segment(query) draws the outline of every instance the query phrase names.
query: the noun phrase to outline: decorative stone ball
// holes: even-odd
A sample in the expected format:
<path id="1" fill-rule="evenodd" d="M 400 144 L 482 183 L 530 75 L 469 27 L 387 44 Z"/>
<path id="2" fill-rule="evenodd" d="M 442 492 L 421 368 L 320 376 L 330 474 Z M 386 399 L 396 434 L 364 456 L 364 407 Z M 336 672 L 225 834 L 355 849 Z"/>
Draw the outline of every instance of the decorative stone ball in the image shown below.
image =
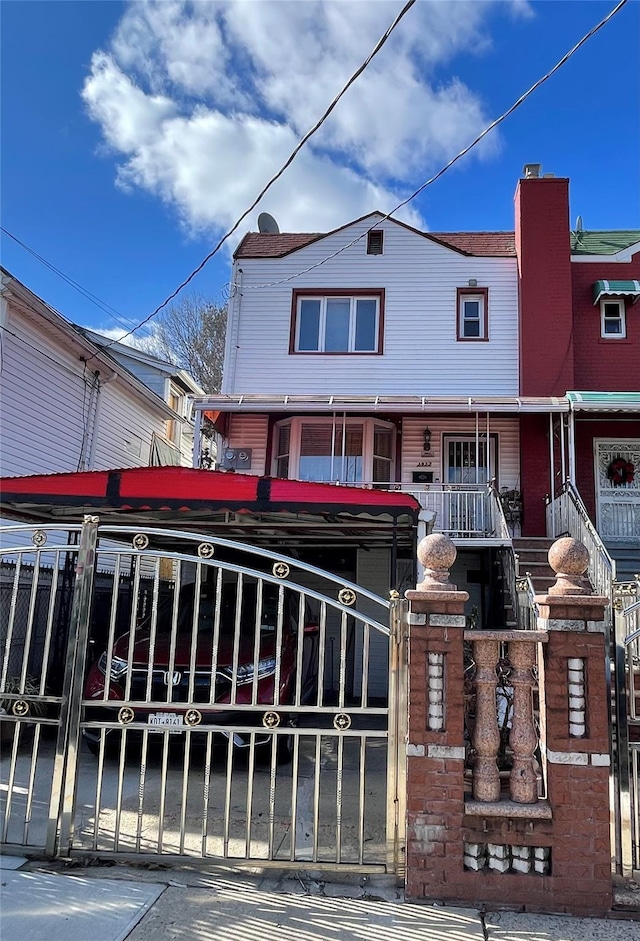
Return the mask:
<path id="1" fill-rule="evenodd" d="M 589 563 L 589 552 L 582 542 L 570 537 L 564 537 L 555 541 L 549 550 L 548 557 L 549 563 L 555 572 L 573 576 L 582 576 L 587 570 Z"/>
<path id="2" fill-rule="evenodd" d="M 417 557 L 423 567 L 428 570 L 443 571 L 449 570 L 455 561 L 457 554 L 457 550 L 453 542 L 448 536 L 436 533 L 424 537 L 419 543 L 417 549 Z"/>

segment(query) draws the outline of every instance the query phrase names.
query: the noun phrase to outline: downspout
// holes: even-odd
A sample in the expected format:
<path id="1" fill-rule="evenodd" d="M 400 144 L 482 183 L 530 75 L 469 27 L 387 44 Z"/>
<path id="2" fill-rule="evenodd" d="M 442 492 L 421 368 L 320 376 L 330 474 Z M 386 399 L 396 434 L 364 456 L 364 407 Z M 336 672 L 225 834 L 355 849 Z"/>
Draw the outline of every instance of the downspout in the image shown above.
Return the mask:
<path id="1" fill-rule="evenodd" d="M 556 532 L 555 507 L 554 502 L 555 498 L 554 475 L 554 458 L 553 435 L 553 413 L 549 412 L 549 444 L 550 474 L 550 500 L 552 523 L 552 530 L 555 537 Z"/>
<path id="2" fill-rule="evenodd" d="M 573 403 L 570 403 L 570 409 L 568 419 L 568 437 L 569 477 L 570 481 L 575 488 L 576 485 L 575 460 L 575 414 L 573 406 Z"/>
<path id="3" fill-rule="evenodd" d="M 102 401 L 101 394 L 102 388 L 108 383 L 118 378 L 118 373 L 114 370 L 109 377 L 103 380 L 98 379 L 96 394 L 96 400 L 91 438 L 91 445 L 88 463 L 88 470 L 94 470 L 95 459 L 95 455 L 97 444 L 97 434 L 101 412 Z"/>

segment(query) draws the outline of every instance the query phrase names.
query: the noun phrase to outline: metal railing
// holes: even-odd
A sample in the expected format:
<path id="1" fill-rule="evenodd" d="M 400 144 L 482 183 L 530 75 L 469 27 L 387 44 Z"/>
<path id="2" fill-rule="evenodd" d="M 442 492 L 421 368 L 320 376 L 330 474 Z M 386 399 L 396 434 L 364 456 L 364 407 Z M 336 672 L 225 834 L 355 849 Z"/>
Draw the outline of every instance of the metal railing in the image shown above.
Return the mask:
<path id="1" fill-rule="evenodd" d="M 588 576 L 597 594 L 611 597 L 612 585 L 616 577 L 616 566 L 600 537 L 577 490 L 570 481 L 566 481 L 563 488 L 554 500 L 547 503 L 546 514 L 547 536 L 554 538 L 563 535 L 569 535 L 583 543 L 589 552 L 589 561 Z"/>
<path id="2" fill-rule="evenodd" d="M 342 485 L 403 492 L 415 497 L 422 509 L 434 514 L 434 531 L 448 535 L 454 538 L 482 538 L 492 537 L 511 542 L 511 538 L 500 499 L 493 483 L 476 485 L 464 484 L 425 485 L 421 488 L 398 482 L 339 482 Z"/>
<path id="3" fill-rule="evenodd" d="M 535 602 L 535 590 L 529 572 L 524 576 L 518 575 L 518 556 L 513 550 L 512 546 L 505 546 L 502 553 L 502 564 L 505 590 L 507 594 L 513 610 L 517 628 L 521 630 L 537 630 L 538 608 Z"/>
<path id="4" fill-rule="evenodd" d="M 612 817 L 612 833 L 617 871 L 624 876 L 629 876 L 640 867 L 640 602 L 640 582 L 616 585 L 616 596 L 614 600 L 615 622 L 613 661 L 614 695 L 613 736 L 613 787 L 614 810 Z"/>

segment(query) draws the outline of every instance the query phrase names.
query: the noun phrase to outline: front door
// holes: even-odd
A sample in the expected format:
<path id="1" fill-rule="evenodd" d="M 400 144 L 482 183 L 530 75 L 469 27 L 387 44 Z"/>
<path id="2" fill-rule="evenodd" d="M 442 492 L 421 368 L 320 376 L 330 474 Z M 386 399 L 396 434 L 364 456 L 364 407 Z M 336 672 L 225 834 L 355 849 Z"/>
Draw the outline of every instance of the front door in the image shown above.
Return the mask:
<path id="1" fill-rule="evenodd" d="M 477 441 L 475 436 L 457 437 L 445 436 L 444 445 L 444 482 L 448 484 L 467 485 L 485 484 L 496 475 L 496 440 L 494 436 L 490 435 L 489 450 L 487 454 L 486 434 L 480 434 Z"/>
<path id="2" fill-rule="evenodd" d="M 595 457 L 595 482 L 598 530 L 604 540 L 618 540 L 622 541 L 637 540 L 640 536 L 640 439 L 603 439 L 594 441 Z"/>

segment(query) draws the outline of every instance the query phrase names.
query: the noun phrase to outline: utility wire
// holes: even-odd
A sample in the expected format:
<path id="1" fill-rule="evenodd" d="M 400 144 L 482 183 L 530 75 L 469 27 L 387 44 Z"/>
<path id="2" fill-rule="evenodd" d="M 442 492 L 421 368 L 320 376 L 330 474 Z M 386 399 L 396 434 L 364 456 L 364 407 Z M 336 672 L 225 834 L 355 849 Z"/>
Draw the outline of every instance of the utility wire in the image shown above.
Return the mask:
<path id="1" fill-rule="evenodd" d="M 381 49 L 402 19 L 417 0 L 408 0 L 405 4 L 392 23 L 377 43 L 370 54 L 352 75 L 316 123 L 300 140 L 288 158 L 282 166 L 263 188 L 253 202 L 222 237 L 213 249 L 189 275 L 154 311 L 122 337 L 119 342 L 125 337 L 134 333 L 156 316 L 168 303 L 176 297 L 218 252 L 223 245 L 237 229 L 241 223 L 253 210 L 272 186 L 282 175 L 291 164 L 304 145 L 320 128 L 349 88 L 363 72 Z"/>
<path id="2" fill-rule="evenodd" d="M 79 283 L 59 269 L 36 251 L 4 227 L 0 225 L 0 230 L 49 269 L 81 294 L 92 303 L 110 316 L 126 330 L 131 326 L 132 318 L 127 319 L 115 309 L 85 288 Z"/>
<path id="3" fill-rule="evenodd" d="M 323 259 L 296 273 L 276 281 L 257 285 L 242 285 L 242 291 L 254 290 L 277 286 L 295 279 L 321 266 L 357 243 L 382 222 L 390 218 L 400 209 L 405 206 L 436 181 L 459 160 L 481 141 L 488 133 L 500 124 L 527 100 L 527 98 L 558 71 L 578 50 L 584 44 L 621 10 L 628 0 L 620 0 L 616 7 L 573 46 L 552 68 L 513 103 L 503 114 L 488 125 L 474 140 L 455 156 L 434 175 L 420 186 L 410 195 L 365 231 L 352 240 Z M 237 285 L 232 285 L 232 290 L 237 288 Z"/>

